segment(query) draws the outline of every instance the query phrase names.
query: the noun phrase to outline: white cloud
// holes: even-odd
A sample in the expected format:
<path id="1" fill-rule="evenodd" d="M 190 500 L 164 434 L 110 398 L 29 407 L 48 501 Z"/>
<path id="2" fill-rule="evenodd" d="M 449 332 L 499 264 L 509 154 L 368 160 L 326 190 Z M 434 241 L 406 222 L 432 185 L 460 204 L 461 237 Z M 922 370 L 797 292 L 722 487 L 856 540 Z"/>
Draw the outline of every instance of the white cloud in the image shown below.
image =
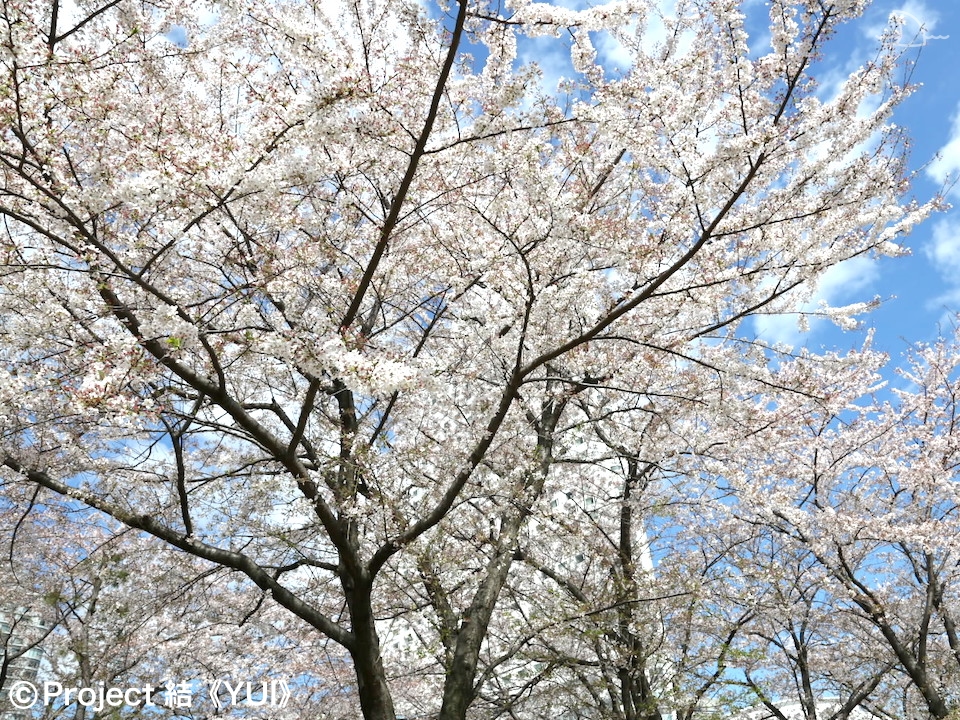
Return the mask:
<path id="1" fill-rule="evenodd" d="M 670 39 L 675 38 L 676 45 L 672 52 L 678 57 L 690 53 L 695 37 L 695 31 L 688 29 L 675 33 L 678 21 L 677 0 L 658 0 L 649 7 L 647 11 L 641 15 L 635 15 L 626 26 L 620 29 L 621 35 L 632 40 L 634 36 L 642 37 L 643 52 L 650 54 L 663 48 Z M 596 50 L 599 64 L 609 73 L 626 72 L 633 66 L 633 54 L 613 33 L 606 31 L 591 33 L 591 39 Z M 560 3 L 568 7 L 579 0 L 566 0 Z M 606 3 L 615 8 L 619 3 L 615 0 Z M 748 5 L 759 0 L 747 0 Z M 687 19 L 696 19 L 694 15 Z"/>
<path id="2" fill-rule="evenodd" d="M 782 343 L 795 346 L 803 343 L 805 332 L 798 327 L 798 318 L 805 313 L 816 313 L 820 308 L 822 301 L 831 307 L 855 300 L 860 292 L 874 283 L 879 277 L 877 261 L 865 256 L 859 256 L 840 263 L 828 269 L 819 280 L 816 290 L 810 300 L 804 303 L 797 314 L 769 315 L 759 315 L 754 318 L 754 330 L 760 338 L 772 343 Z M 811 318 L 811 331 L 823 322 L 823 318 Z"/>
<path id="3" fill-rule="evenodd" d="M 570 38 L 547 37 L 523 38 L 518 42 L 518 59 L 524 65 L 535 63 L 542 73 L 541 86 L 544 92 L 548 94 L 556 93 L 560 82 L 565 79 L 572 79 L 577 77 L 570 58 Z"/>
<path id="4" fill-rule="evenodd" d="M 822 299 L 831 304 L 835 302 L 850 300 L 853 295 L 866 288 L 878 279 L 878 271 L 876 261 L 865 256 L 858 256 L 827 269 L 818 284 L 815 303 Z"/>
<path id="5" fill-rule="evenodd" d="M 781 343 L 792 346 L 798 345 L 802 339 L 802 334 L 798 327 L 796 317 L 785 315 L 759 315 L 754 318 L 754 330 L 759 338 L 773 344 Z"/>
<path id="6" fill-rule="evenodd" d="M 898 7 L 889 12 L 884 22 L 866 23 L 863 27 L 864 32 L 870 39 L 877 39 L 886 31 L 892 21 L 897 21 L 900 25 L 897 34 L 897 44 L 902 47 L 921 47 L 931 40 L 947 39 L 947 36 L 940 36 L 932 34 L 939 20 L 939 13 L 921 0 L 907 0 Z"/>
<path id="7" fill-rule="evenodd" d="M 960 305 L 960 217 L 954 214 L 937 221 L 932 227 L 930 240 L 923 248 L 923 252 L 938 273 L 948 286 L 946 290 L 928 300 L 925 304 L 928 310 L 942 310 L 939 321 L 942 326 L 948 326 L 956 321 L 957 309 Z"/>
<path id="8" fill-rule="evenodd" d="M 948 36 L 936 35 L 931 34 L 939 20 L 939 14 L 919 0 L 908 0 L 900 8 L 891 12 L 891 17 L 896 18 L 901 24 L 899 31 L 899 44 L 904 47 L 921 47 L 931 40 L 937 40 L 948 39 Z"/>
<path id="9" fill-rule="evenodd" d="M 664 44 L 668 37 L 667 27 L 675 21 L 675 0 L 664 0 L 650 8 L 643 21 L 642 34 L 644 47 L 649 51 Z M 594 42 L 598 52 L 598 58 L 606 67 L 624 70 L 628 69 L 632 63 L 631 52 L 625 48 L 621 42 L 608 32 L 599 33 Z M 638 32 L 637 21 L 633 21 L 625 30 L 627 34 Z"/>
<path id="10" fill-rule="evenodd" d="M 933 263 L 938 272 L 948 278 L 956 278 L 960 273 L 960 219 L 954 216 L 937 221 L 933 226 L 932 233 L 932 242 L 924 246 L 924 253 Z"/>
<path id="11" fill-rule="evenodd" d="M 592 39 L 597 50 L 599 63 L 608 71 L 628 71 L 632 65 L 633 59 L 629 50 L 618 40 L 608 32 L 600 32 Z"/>
<path id="12" fill-rule="evenodd" d="M 960 105 L 953 117 L 950 138 L 946 144 L 941 148 L 936 159 L 926 169 L 927 174 L 930 178 L 939 183 L 946 183 L 960 179 Z M 953 190 L 956 195 L 959 188 L 955 184 Z"/>

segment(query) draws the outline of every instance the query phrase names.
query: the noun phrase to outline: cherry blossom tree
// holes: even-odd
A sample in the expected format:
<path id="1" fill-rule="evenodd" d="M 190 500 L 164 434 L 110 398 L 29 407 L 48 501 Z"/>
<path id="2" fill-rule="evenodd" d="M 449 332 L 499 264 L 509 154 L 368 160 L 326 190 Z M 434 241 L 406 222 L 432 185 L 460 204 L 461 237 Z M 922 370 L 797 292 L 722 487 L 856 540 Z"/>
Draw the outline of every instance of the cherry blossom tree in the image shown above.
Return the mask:
<path id="1" fill-rule="evenodd" d="M 676 397 L 647 408 L 647 419 L 630 428 L 622 414 L 610 412 L 587 427 L 599 437 L 594 446 L 575 445 L 569 454 L 556 456 L 554 480 L 529 536 L 520 539 L 516 565 L 498 608 L 501 626 L 491 631 L 489 664 L 499 681 L 512 672 L 524 680 L 486 689 L 484 716 L 493 716 L 497 707 L 524 708 L 530 716 L 581 715 L 588 696 L 589 716 L 633 719 L 727 717 L 752 717 L 828 719 L 898 716 L 904 684 L 879 635 L 850 617 L 845 594 L 806 549 L 771 529 L 755 506 L 784 508 L 784 468 L 766 468 L 769 450 L 796 420 L 816 417 L 814 407 L 825 401 L 844 408 L 874 383 L 886 356 L 866 349 L 843 356 L 813 356 L 805 353 L 712 388 L 685 397 L 707 374 L 704 362 L 687 368 L 683 379 L 670 378 Z M 823 373 L 819 397 L 799 393 L 813 373 Z M 795 446 L 807 447 L 801 428 L 793 428 Z M 753 465 L 737 477 L 744 451 Z M 630 446 L 613 441 L 630 437 Z M 711 405 L 709 415 L 696 406 Z"/>
<path id="2" fill-rule="evenodd" d="M 956 337 L 913 348 L 900 372 L 902 380 L 887 399 L 877 398 L 857 405 L 808 408 L 806 432 L 777 443 L 778 451 L 767 455 L 765 471 L 780 479 L 775 494 L 763 500 L 746 492 L 744 498 L 784 540 L 804 549 L 827 578 L 819 592 L 833 595 L 848 614 L 857 617 L 861 635 L 869 633 L 886 648 L 887 661 L 896 666 L 912 688 L 905 710 L 944 719 L 956 711 L 958 690 L 957 579 L 958 508 L 955 476 L 958 465 L 957 414 L 958 341 Z"/>
<path id="3" fill-rule="evenodd" d="M 597 467 L 590 447 L 623 448 L 620 490 L 605 493 L 625 510 L 645 469 L 702 448 L 711 426 L 726 427 L 725 402 L 756 400 L 759 382 L 817 397 L 833 359 L 804 375 L 768 380 L 772 350 L 743 342 L 742 322 L 756 313 L 798 311 L 827 269 L 856 256 L 901 253 L 895 241 L 932 208 L 908 203 L 903 139 L 887 118 L 908 90 L 892 81 L 898 59 L 894 31 L 832 97 L 821 97 L 811 72 L 835 27 L 861 14 L 866 2 L 771 1 L 769 46 L 750 46 L 740 2 L 682 2 L 667 16 L 653 0 L 631 0 L 578 12 L 527 2 L 422 7 L 409 2 L 158 2 L 25 0 L 0 4 L 1 269 L 0 450 L 5 501 L 40 528 L 50 512 L 69 521 L 76 506 L 96 513 L 109 533 L 135 532 L 187 557 L 312 630 L 323 653 L 348 655 L 357 701 L 367 720 L 395 720 L 398 697 L 446 720 L 462 720 L 500 675 L 495 660 L 520 568 L 544 576 L 522 539 L 557 490 L 570 490 L 576 453 Z M 563 95 L 542 90 L 536 68 L 518 63 L 518 44 L 533 36 L 567 36 L 574 75 Z M 403 627 L 433 653 L 424 686 L 385 647 Z M 658 457 L 639 456 L 637 438 L 655 423 L 675 444 Z M 630 66 L 614 74 L 598 60 L 597 37 L 616 44 Z M 622 601 L 638 590 L 635 560 L 624 555 L 616 570 Z M 623 613 L 617 620 L 637 662 L 648 655 Z M 846 327 L 867 305 L 820 310 Z M 637 666 L 617 681 L 628 691 L 648 676 Z M 243 609 L 226 601 L 222 608 L 239 623 Z M 569 547 L 577 529 L 557 522 Z M 625 524 L 639 538 L 642 517 Z"/>

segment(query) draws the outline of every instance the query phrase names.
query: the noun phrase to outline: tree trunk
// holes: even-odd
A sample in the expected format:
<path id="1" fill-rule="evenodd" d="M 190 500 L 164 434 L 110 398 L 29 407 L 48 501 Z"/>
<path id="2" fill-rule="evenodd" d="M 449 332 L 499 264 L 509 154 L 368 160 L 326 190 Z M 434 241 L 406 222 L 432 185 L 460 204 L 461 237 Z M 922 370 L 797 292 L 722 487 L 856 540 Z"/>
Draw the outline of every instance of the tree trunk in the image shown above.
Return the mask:
<path id="1" fill-rule="evenodd" d="M 349 650 L 353 661 L 361 710 L 364 720 L 396 720 L 396 715 L 380 652 L 380 642 L 376 629 L 371 600 L 372 590 L 370 583 L 353 586 L 348 582 L 343 582 L 351 623 L 354 640 Z"/>
<path id="2" fill-rule="evenodd" d="M 495 553 L 488 563 L 484 577 L 468 609 L 465 613 L 455 643 L 453 657 L 445 679 L 443 699 L 438 720 L 465 720 L 467 710 L 475 698 L 475 680 L 480 651 L 499 596 L 517 553 L 519 534 L 542 490 L 553 459 L 553 434 L 566 403 L 549 401 L 543 408 L 537 425 L 538 439 L 536 449 L 537 465 L 527 476 L 510 511 L 501 516 L 501 529 Z"/>

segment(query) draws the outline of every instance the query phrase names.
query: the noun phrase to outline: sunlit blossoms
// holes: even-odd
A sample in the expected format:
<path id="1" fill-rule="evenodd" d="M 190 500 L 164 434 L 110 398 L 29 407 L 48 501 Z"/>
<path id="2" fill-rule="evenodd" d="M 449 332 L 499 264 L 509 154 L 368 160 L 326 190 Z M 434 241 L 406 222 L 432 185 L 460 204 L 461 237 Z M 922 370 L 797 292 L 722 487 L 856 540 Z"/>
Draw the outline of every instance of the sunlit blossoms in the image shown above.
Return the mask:
<path id="1" fill-rule="evenodd" d="M 856 18 L 867 4 L 771 1 L 762 41 L 747 33 L 747 2 L 627 0 L 578 11 L 540 3 L 274 2 L 151 3 L 26 0 L 0 4 L 0 324 L 0 453 L 6 576 L 0 606 L 29 607 L 48 618 L 51 671 L 80 683 L 200 681 L 219 673 L 284 675 L 298 698 L 282 717 L 443 718 L 707 718 L 799 701 L 809 720 L 900 708 L 947 717 L 956 684 L 948 570 L 955 549 L 936 542 L 940 523 L 954 523 L 948 385 L 924 375 L 937 401 L 905 393 L 889 406 L 873 399 L 886 358 L 871 349 L 819 356 L 753 340 L 743 322 L 759 313 L 815 313 L 851 328 L 873 303 L 809 309 L 823 274 L 850 258 L 901 255 L 900 239 L 937 206 L 910 201 L 903 132 L 887 122 L 908 89 L 897 84 L 896 29 L 879 39 L 875 57 L 827 94 L 811 74 L 837 24 Z M 910 634 L 911 608 L 887 626 L 868 611 L 907 602 L 927 587 L 944 630 L 921 659 Z M 558 91 L 517 57 L 531 37 L 566 48 L 572 69 Z M 862 658 L 853 672 L 838 672 L 839 646 Z M 949 366 L 948 357 L 926 352 L 918 367 Z M 889 556 L 900 575 L 887 581 L 876 563 Z M 916 425 L 928 401 L 941 415 Z"/>

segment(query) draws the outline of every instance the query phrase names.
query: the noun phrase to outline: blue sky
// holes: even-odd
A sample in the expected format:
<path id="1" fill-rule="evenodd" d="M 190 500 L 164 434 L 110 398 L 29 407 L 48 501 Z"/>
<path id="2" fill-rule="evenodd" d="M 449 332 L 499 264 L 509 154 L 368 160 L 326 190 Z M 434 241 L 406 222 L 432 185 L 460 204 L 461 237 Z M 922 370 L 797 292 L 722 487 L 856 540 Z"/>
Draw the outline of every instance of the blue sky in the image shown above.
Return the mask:
<path id="1" fill-rule="evenodd" d="M 808 346 L 811 350 L 860 348 L 870 327 L 875 331 L 874 346 L 898 357 L 911 342 L 934 340 L 939 333 L 949 334 L 960 309 L 960 186 L 956 186 L 945 198 L 959 207 L 937 214 L 900 242 L 911 250 L 910 257 L 876 259 L 858 258 L 832 270 L 818 288 L 818 296 L 835 306 L 867 301 L 879 296 L 882 301 L 880 308 L 862 316 L 862 328 L 843 332 L 827 320 L 812 320 L 809 332 L 800 333 L 795 317 L 764 318 L 754 321 L 751 331 L 768 340 Z M 913 62 L 912 83 L 921 85 L 899 108 L 892 122 L 906 128 L 913 141 L 909 164 L 917 174 L 911 195 L 921 202 L 933 198 L 960 169 L 960 3 L 949 0 L 874 0 L 861 19 L 842 28 L 827 46 L 822 62 L 813 71 L 826 91 L 876 53 L 877 41 L 893 13 L 902 19 L 900 39 L 905 59 Z M 554 89 L 559 78 L 573 74 L 565 44 L 551 37 L 523 41 L 519 48 L 520 61 L 536 61 L 543 72 L 545 89 Z M 764 0 L 745 0 L 748 17 L 758 47 L 764 42 L 766 13 Z M 579 9 L 602 2 L 585 0 L 555 0 L 550 4 Z M 595 39 L 602 60 L 609 64 L 616 64 L 616 51 Z"/>
<path id="2" fill-rule="evenodd" d="M 825 75 L 851 70 L 867 57 L 891 14 L 896 12 L 903 20 L 901 39 L 906 58 L 914 61 L 912 81 L 919 86 L 897 111 L 892 121 L 906 128 L 913 141 L 910 159 L 911 168 L 918 173 L 911 193 L 922 202 L 949 188 L 946 199 L 959 207 L 937 214 L 900 242 L 911 249 L 910 257 L 873 261 L 857 259 L 831 273 L 821 290 L 833 304 L 844 304 L 882 297 L 882 307 L 862 317 L 863 330 L 843 333 L 828 322 L 814 323 L 810 332 L 800 336 L 791 319 L 767 329 L 774 337 L 808 345 L 812 350 L 826 347 L 847 348 L 861 343 L 868 327 L 875 329 L 875 346 L 899 356 L 909 343 L 934 340 L 939 333 L 950 334 L 960 308 L 960 187 L 947 185 L 960 171 L 960 3 L 914 0 L 874 1 L 862 19 L 838 34 L 828 48 L 821 67 Z"/>

